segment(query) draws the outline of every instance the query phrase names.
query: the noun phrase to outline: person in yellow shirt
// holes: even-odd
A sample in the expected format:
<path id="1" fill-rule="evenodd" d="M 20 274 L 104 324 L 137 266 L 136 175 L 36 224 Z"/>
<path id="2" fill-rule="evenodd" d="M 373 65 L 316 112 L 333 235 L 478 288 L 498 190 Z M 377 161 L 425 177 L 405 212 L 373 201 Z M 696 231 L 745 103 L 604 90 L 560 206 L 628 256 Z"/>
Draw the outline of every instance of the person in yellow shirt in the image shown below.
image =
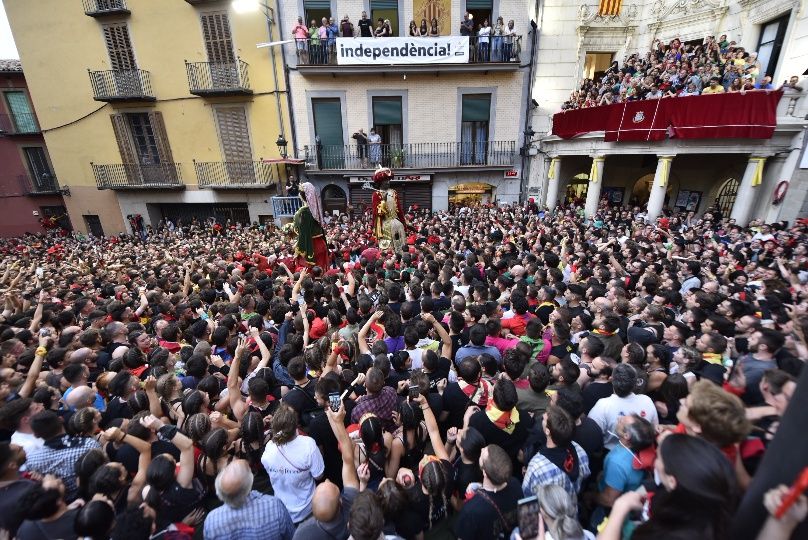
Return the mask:
<path id="1" fill-rule="evenodd" d="M 726 92 L 724 88 L 720 83 L 719 78 L 715 77 L 710 78 L 710 83 L 708 87 L 702 90 L 702 95 L 709 94 L 718 94 Z"/>

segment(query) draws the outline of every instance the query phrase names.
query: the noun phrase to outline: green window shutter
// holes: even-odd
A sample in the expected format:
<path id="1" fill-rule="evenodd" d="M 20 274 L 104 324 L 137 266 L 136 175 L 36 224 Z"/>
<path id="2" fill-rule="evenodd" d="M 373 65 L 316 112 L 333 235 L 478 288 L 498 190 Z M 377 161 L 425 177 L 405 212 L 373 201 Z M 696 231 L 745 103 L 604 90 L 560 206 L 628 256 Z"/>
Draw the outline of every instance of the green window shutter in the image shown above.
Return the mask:
<path id="1" fill-rule="evenodd" d="M 330 0 L 304 0 L 304 10 L 331 10 L 331 5 Z"/>
<path id="2" fill-rule="evenodd" d="M 394 10 L 398 9 L 398 0 L 371 0 L 370 4 L 371 10 Z"/>
<path id="3" fill-rule="evenodd" d="M 493 10 L 493 0 L 466 0 L 466 10 Z"/>
<path id="4" fill-rule="evenodd" d="M 341 105 L 339 98 L 329 98 L 325 99 L 312 99 L 315 133 L 319 138 L 319 147 L 315 148 L 319 167 L 327 169 L 336 169 L 344 167 L 344 146 Z"/>
<path id="5" fill-rule="evenodd" d="M 400 98 L 373 98 L 373 121 L 374 125 L 399 125 L 403 124 L 402 119 L 402 104 Z"/>
<path id="6" fill-rule="evenodd" d="M 468 122 L 481 121 L 488 122 L 490 117 L 490 95 L 464 95 L 462 99 L 462 122 Z"/>

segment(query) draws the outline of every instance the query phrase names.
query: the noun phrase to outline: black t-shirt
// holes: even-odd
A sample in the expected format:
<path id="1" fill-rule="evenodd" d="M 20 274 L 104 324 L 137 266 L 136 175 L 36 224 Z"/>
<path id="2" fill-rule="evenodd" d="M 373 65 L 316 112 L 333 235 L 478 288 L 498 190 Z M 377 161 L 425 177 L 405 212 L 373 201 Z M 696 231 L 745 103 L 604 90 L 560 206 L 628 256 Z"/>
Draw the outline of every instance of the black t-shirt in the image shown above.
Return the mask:
<path id="1" fill-rule="evenodd" d="M 461 390 L 458 382 L 450 382 L 447 386 L 443 394 L 443 410 L 448 412 L 448 416 L 445 423 L 445 427 L 454 427 L 461 428 L 463 424 L 463 419 L 467 408 L 471 403 L 468 396 Z"/>
<path id="2" fill-rule="evenodd" d="M 552 347 L 550 351 L 550 355 L 558 358 L 562 360 L 568 357 L 575 349 L 575 348 L 570 342 L 566 342 Z"/>
<path id="3" fill-rule="evenodd" d="M 372 37 L 372 23 L 371 19 L 359 19 L 358 24 L 360 31 L 360 37 Z"/>
<path id="4" fill-rule="evenodd" d="M 513 432 L 510 434 L 496 426 L 488 417 L 485 411 L 479 411 L 473 414 L 469 420 L 469 426 L 474 427 L 482 434 L 487 445 L 491 444 L 495 444 L 503 448 L 511 458 L 513 467 L 513 471 L 521 471 L 521 465 L 518 461 L 517 456 L 527 438 L 528 431 L 528 427 L 533 424 L 533 418 L 525 411 L 519 409 L 520 420 L 514 427 Z"/>
<path id="5" fill-rule="evenodd" d="M 480 489 L 462 508 L 454 529 L 457 538 L 464 540 L 486 540 L 500 538 L 509 538 L 511 532 L 518 524 L 517 511 L 518 501 L 524 495 L 520 484 L 515 478 L 511 478 L 504 489 L 494 492 Z"/>
<path id="6" fill-rule="evenodd" d="M 342 458 L 338 446 L 338 442 L 332 430 L 326 415 L 318 415 L 313 419 L 308 427 L 308 434 L 316 443 L 320 449 L 323 458 L 325 471 L 325 477 L 342 489 Z"/>
<path id="7" fill-rule="evenodd" d="M 609 397 L 613 392 L 613 388 L 611 382 L 605 382 L 591 381 L 582 391 L 583 403 L 584 407 L 584 411 L 587 415 L 599 399 Z"/>
<path id="8" fill-rule="evenodd" d="M 29 540 L 58 539 L 71 540 L 78 537 L 74 531 L 74 523 L 80 509 L 76 508 L 77 509 L 69 510 L 56 520 L 47 522 L 40 520 L 35 521 L 29 520 L 24 521 L 18 530 L 16 538 L 19 540 Z"/>
<path id="9" fill-rule="evenodd" d="M 283 398 L 283 402 L 287 404 L 295 410 L 299 417 L 303 413 L 319 408 L 315 398 L 315 394 L 316 380 L 311 380 L 304 386 L 295 385 Z"/>
<path id="10" fill-rule="evenodd" d="M 431 529 L 448 516 L 451 512 L 448 502 L 450 498 L 452 486 L 450 481 L 446 485 L 445 498 L 438 495 L 432 497 L 432 502 L 430 505 L 430 497 L 423 493 L 420 482 L 417 479 L 413 486 L 407 489 L 407 494 L 411 501 L 411 509 L 418 517 L 418 523 L 422 526 L 424 531 Z M 451 478 L 452 467 L 449 461 L 445 460 L 440 460 L 444 470 L 446 478 Z M 445 499 L 447 504 L 443 504 Z"/>
<path id="11" fill-rule="evenodd" d="M 598 424 L 590 418 L 586 417 L 582 419 L 580 425 L 575 426 L 573 434 L 573 441 L 579 444 L 589 456 L 591 461 L 597 458 L 603 451 L 603 434 Z"/>
<path id="12" fill-rule="evenodd" d="M 112 444 L 108 444 L 106 449 L 108 454 L 112 460 L 119 462 L 123 465 L 131 475 L 135 475 L 138 470 L 139 452 L 131 445 L 125 444 L 116 450 Z M 168 441 L 157 440 L 151 444 L 151 455 L 155 457 L 161 454 L 169 454 L 173 456 L 175 460 L 179 461 L 180 457 L 180 450 L 172 443 Z"/>
<path id="13" fill-rule="evenodd" d="M 0 529 L 8 531 L 12 539 L 24 518 L 24 511 L 20 507 L 19 502 L 26 493 L 35 486 L 35 482 L 25 479 L 20 479 L 0 488 Z"/>
<path id="14" fill-rule="evenodd" d="M 102 414 L 101 428 L 105 429 L 111 426 L 111 422 L 117 418 L 124 418 L 131 419 L 133 415 L 131 408 L 127 402 L 116 396 L 115 398 L 111 399 L 107 405 L 106 409 Z"/>
<path id="15" fill-rule="evenodd" d="M 464 495 L 469 484 L 473 482 L 483 482 L 483 475 L 478 463 L 468 464 L 464 463 L 459 457 L 454 466 L 453 471 L 452 484 L 453 494 L 457 496 L 460 500 L 464 500 Z"/>

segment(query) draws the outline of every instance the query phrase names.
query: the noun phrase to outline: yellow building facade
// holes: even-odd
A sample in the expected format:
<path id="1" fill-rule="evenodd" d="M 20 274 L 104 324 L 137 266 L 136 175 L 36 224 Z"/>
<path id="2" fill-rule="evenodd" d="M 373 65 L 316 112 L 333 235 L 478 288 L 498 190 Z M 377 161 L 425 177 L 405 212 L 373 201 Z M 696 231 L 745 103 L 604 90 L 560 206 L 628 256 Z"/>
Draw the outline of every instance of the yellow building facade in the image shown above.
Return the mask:
<path id="1" fill-rule="evenodd" d="M 246 222 L 265 220 L 271 215 L 270 197 L 276 193 L 285 176 L 285 167 L 263 161 L 280 158 L 285 149 L 277 145 L 280 134 L 291 140 L 280 47 L 256 48 L 256 44 L 280 38 L 269 11 L 237 12 L 229 0 L 5 0 L 5 6 L 57 178 L 72 194 L 64 200 L 76 230 L 109 235 L 131 230 L 128 216 L 142 215 L 144 225 L 157 225 L 161 219 L 186 222 L 193 217 Z M 290 141 L 288 153 L 295 155 Z"/>

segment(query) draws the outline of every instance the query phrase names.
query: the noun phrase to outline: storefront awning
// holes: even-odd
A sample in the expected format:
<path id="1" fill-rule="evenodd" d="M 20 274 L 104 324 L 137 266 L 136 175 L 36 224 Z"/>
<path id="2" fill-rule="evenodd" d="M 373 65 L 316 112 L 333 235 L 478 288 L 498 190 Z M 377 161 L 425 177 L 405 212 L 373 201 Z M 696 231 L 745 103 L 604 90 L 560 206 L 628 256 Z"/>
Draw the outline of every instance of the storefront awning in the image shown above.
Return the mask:
<path id="1" fill-rule="evenodd" d="M 262 160 L 264 163 L 273 164 L 300 165 L 304 164 L 304 160 L 300 159 L 290 158 L 273 158 L 267 159 Z"/>

